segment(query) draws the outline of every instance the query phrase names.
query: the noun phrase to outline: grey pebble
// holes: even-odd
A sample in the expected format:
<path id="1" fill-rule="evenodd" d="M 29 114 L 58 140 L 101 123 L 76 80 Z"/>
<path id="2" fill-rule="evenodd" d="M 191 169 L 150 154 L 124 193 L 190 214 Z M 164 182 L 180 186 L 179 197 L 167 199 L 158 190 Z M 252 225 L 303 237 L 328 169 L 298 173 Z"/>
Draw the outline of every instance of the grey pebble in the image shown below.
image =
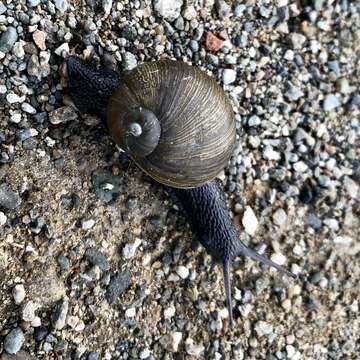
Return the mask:
<path id="1" fill-rule="evenodd" d="M 304 96 L 304 94 L 298 87 L 294 86 L 291 82 L 287 82 L 286 85 L 286 91 L 284 95 L 291 101 L 296 101 L 303 96 Z"/>
<path id="2" fill-rule="evenodd" d="M 52 315 L 52 321 L 53 327 L 57 330 L 61 330 L 65 327 L 66 323 L 66 319 L 68 312 L 69 306 L 69 302 L 66 298 L 57 304 L 54 311 Z"/>
<path id="3" fill-rule="evenodd" d="M 330 111 L 336 108 L 341 105 L 341 103 L 339 99 L 336 95 L 330 94 L 329 95 L 328 94 L 324 100 L 323 105 L 324 112 L 325 111 Z"/>
<path id="4" fill-rule="evenodd" d="M 315 230 L 319 230 L 321 227 L 322 222 L 321 221 L 319 218 L 319 217 L 312 213 L 309 213 L 306 219 L 307 224 L 313 228 Z"/>
<path id="5" fill-rule="evenodd" d="M 21 104 L 21 109 L 25 112 L 29 114 L 36 114 L 36 109 L 28 103 L 26 102 L 25 102 Z"/>
<path id="6" fill-rule="evenodd" d="M 54 4 L 56 9 L 63 13 L 67 11 L 68 7 L 68 3 L 67 0 L 54 0 Z"/>
<path id="7" fill-rule="evenodd" d="M 3 32 L 0 38 L 0 51 L 6 53 L 10 51 L 16 42 L 18 38 L 17 30 L 13 27 L 9 26 L 6 31 Z"/>
<path id="8" fill-rule="evenodd" d="M 2 3 L 4 2 L 0 1 L 0 15 L 4 14 L 7 10 L 7 7 Z"/>
<path id="9" fill-rule="evenodd" d="M 222 77 L 224 85 L 228 85 L 234 82 L 235 82 L 236 78 L 236 71 L 232 69 L 224 69 L 222 75 Z"/>
<path id="10" fill-rule="evenodd" d="M 57 262 L 62 269 L 64 269 L 64 270 L 69 268 L 70 266 L 70 261 L 67 257 L 63 255 L 59 255 L 57 259 Z"/>
<path id="11" fill-rule="evenodd" d="M 99 360 L 100 358 L 100 357 L 99 353 L 95 352 L 90 352 L 87 357 L 87 360 Z"/>
<path id="12" fill-rule="evenodd" d="M 110 264 L 108 260 L 106 258 L 104 254 L 97 250 L 92 248 L 86 250 L 85 254 L 85 258 L 93 265 L 94 265 L 98 266 L 101 270 L 106 271 L 110 270 Z"/>
<path id="13" fill-rule="evenodd" d="M 27 0 L 27 6 L 31 7 L 35 7 L 39 5 L 40 4 L 40 0 Z"/>
<path id="14" fill-rule="evenodd" d="M 130 286 L 131 282 L 131 274 L 130 272 L 126 270 L 116 275 L 111 278 L 110 283 L 107 289 L 105 296 L 107 301 L 111 304 L 116 301 L 119 296 Z"/>
<path id="15" fill-rule="evenodd" d="M 98 199 L 106 203 L 108 203 L 115 200 L 118 196 L 120 194 L 122 181 L 121 177 L 114 175 L 109 171 L 101 169 L 93 171 L 91 178 L 92 186 L 93 186 L 93 190 Z"/>
<path id="16" fill-rule="evenodd" d="M 278 208 L 273 215 L 273 220 L 276 225 L 281 226 L 285 223 L 287 219 L 287 215 L 285 211 L 281 208 Z"/>
<path id="17" fill-rule="evenodd" d="M 12 354 L 16 354 L 21 348 L 24 342 L 25 338 L 22 329 L 18 327 L 14 329 L 5 337 L 4 344 L 4 348 L 7 353 Z"/>
<path id="18" fill-rule="evenodd" d="M 131 70 L 137 66 L 137 60 L 135 55 L 130 52 L 126 51 L 122 56 L 122 64 L 123 70 L 127 71 Z"/>
<path id="19" fill-rule="evenodd" d="M 19 195 L 15 192 L 10 189 L 10 188 L 4 183 L 0 185 L 0 208 L 10 209 L 8 210 L 16 209 L 21 203 L 21 199 Z"/>

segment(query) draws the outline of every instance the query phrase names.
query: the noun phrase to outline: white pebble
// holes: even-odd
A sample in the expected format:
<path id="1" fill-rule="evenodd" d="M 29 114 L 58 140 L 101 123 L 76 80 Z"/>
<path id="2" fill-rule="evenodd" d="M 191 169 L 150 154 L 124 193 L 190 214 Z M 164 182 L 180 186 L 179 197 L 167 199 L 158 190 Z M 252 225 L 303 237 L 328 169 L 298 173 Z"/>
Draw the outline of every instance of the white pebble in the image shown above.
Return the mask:
<path id="1" fill-rule="evenodd" d="M 258 221 L 255 214 L 250 206 L 247 206 L 244 213 L 242 220 L 242 223 L 245 229 L 245 230 L 248 234 L 253 235 L 255 234 L 258 227 Z"/>
<path id="2" fill-rule="evenodd" d="M 137 308 L 133 307 L 128 309 L 125 311 L 125 316 L 129 318 L 131 317 L 135 317 L 136 315 L 136 309 Z"/>
<path id="3" fill-rule="evenodd" d="M 26 295 L 24 285 L 20 284 L 19 284 L 15 286 L 13 290 L 13 296 L 14 300 L 17 305 L 21 303 L 25 298 Z"/>
<path id="4" fill-rule="evenodd" d="M 272 333 L 273 331 L 273 327 L 272 325 L 267 323 L 264 321 L 258 321 L 255 325 L 255 330 L 259 336 L 268 335 Z"/>
<path id="5" fill-rule="evenodd" d="M 285 211 L 281 208 L 278 208 L 273 215 L 273 220 L 276 225 L 280 226 L 284 225 L 287 219 L 287 215 Z"/>
<path id="6" fill-rule="evenodd" d="M 91 229 L 95 224 L 95 220 L 91 219 L 87 220 L 83 220 L 82 223 L 82 229 L 87 230 Z"/>
<path id="7" fill-rule="evenodd" d="M 135 254 L 137 249 L 140 245 L 142 243 L 141 239 L 137 238 L 136 238 L 134 243 L 128 244 L 127 243 L 123 249 L 123 256 L 128 259 L 133 257 Z"/>
<path id="8" fill-rule="evenodd" d="M 21 96 L 19 96 L 16 94 L 11 92 L 7 94 L 6 99 L 9 104 L 20 103 L 24 102 L 25 100 L 25 95 Z"/>
<path id="9" fill-rule="evenodd" d="M 350 236 L 337 236 L 336 238 L 335 236 L 334 242 L 335 244 L 345 246 L 350 246 L 352 244 L 353 240 Z"/>
<path id="10" fill-rule="evenodd" d="M 32 301 L 28 301 L 25 305 L 22 311 L 22 318 L 24 321 L 31 322 L 33 321 L 36 315 L 35 314 L 36 310 L 41 306 L 39 304 Z"/>
<path id="11" fill-rule="evenodd" d="M 164 310 L 164 317 L 167 318 L 171 318 L 175 315 L 176 311 L 175 307 L 172 304 L 171 306 Z"/>
<path id="12" fill-rule="evenodd" d="M 6 215 L 2 212 L 0 210 L 0 227 L 6 224 L 7 219 Z"/>
<path id="13" fill-rule="evenodd" d="M 184 266 L 178 266 L 176 270 L 177 274 L 183 279 L 186 279 L 189 275 L 189 269 Z"/>
<path id="14" fill-rule="evenodd" d="M 273 253 L 275 254 L 271 255 L 271 260 L 277 264 L 280 265 L 284 265 L 286 262 L 286 258 L 283 254 L 279 253 Z"/>

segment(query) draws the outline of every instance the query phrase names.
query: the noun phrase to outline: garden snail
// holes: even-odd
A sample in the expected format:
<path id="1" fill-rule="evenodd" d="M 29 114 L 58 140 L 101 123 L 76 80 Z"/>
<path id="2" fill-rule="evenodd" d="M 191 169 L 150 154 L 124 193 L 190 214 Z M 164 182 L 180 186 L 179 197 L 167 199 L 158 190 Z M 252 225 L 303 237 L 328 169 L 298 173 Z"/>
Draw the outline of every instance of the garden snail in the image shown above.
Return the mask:
<path id="1" fill-rule="evenodd" d="M 168 187 L 179 203 L 199 241 L 214 258 L 222 263 L 230 324 L 233 323 L 229 269 L 232 260 L 239 255 L 248 256 L 289 275 L 294 276 L 291 272 L 257 253 L 241 242 L 236 229 L 232 221 L 220 187 L 214 179 L 226 165 L 231 155 L 235 140 L 235 125 L 231 105 L 224 92 L 216 82 L 200 70 L 181 62 L 165 60 L 148 63 L 139 66 L 122 76 L 107 69 L 99 68 L 76 57 L 70 56 L 67 61 L 69 93 L 80 112 L 94 113 L 106 119 L 109 131 L 117 144 L 133 159 L 135 163 L 154 179 Z"/>

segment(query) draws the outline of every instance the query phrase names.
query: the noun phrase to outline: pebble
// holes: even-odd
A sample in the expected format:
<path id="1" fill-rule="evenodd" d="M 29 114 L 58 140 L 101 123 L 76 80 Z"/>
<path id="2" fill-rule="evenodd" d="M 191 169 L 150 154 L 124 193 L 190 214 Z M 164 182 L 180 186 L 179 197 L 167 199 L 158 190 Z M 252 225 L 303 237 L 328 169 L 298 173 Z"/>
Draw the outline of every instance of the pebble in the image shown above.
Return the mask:
<path id="1" fill-rule="evenodd" d="M 250 235 L 254 236 L 258 228 L 258 221 L 254 212 L 250 206 L 245 207 L 245 211 L 242 219 L 242 223 L 246 232 Z"/>
<path id="2" fill-rule="evenodd" d="M 179 345 L 182 339 L 183 334 L 180 332 L 172 332 L 170 333 L 162 336 L 159 341 L 163 348 L 168 351 L 174 353 L 178 352 Z"/>
<path id="3" fill-rule="evenodd" d="M 4 14 L 7 10 L 7 7 L 2 3 L 4 2 L 0 1 L 0 15 Z"/>
<path id="4" fill-rule="evenodd" d="M 175 315 L 176 311 L 175 307 L 173 306 L 172 306 L 168 307 L 168 308 L 164 310 L 164 317 L 169 319 L 173 317 Z"/>
<path id="5" fill-rule="evenodd" d="M 2 32 L 0 39 L 0 52 L 6 53 L 10 51 L 11 50 L 18 39 L 18 35 L 16 30 L 13 26 L 9 26 L 6 30 Z"/>
<path id="6" fill-rule="evenodd" d="M 137 238 L 136 238 L 134 242 L 135 243 L 126 244 L 123 249 L 122 253 L 124 257 L 124 258 L 129 259 L 135 256 L 135 255 L 137 248 L 141 245 L 142 241 L 141 239 Z"/>
<path id="7" fill-rule="evenodd" d="M 27 102 L 23 102 L 21 105 L 21 109 L 25 112 L 29 114 L 36 114 L 36 112 L 37 112 L 35 108 L 28 103 Z"/>
<path id="8" fill-rule="evenodd" d="M 269 335 L 273 333 L 273 325 L 270 324 L 264 321 L 259 321 L 255 324 L 254 328 L 258 335 L 259 336 Z"/>
<path id="9" fill-rule="evenodd" d="M 19 207 L 21 203 L 21 199 L 19 195 L 8 187 L 7 184 L 4 183 L 0 185 L 0 207 L 5 209 L 12 210 L 13 210 Z"/>
<path id="10" fill-rule="evenodd" d="M 37 303 L 30 300 L 24 306 L 22 312 L 22 318 L 23 320 L 28 322 L 32 322 L 35 318 L 36 317 L 35 312 L 39 309 L 40 305 L 40 304 Z"/>
<path id="11" fill-rule="evenodd" d="M 105 15 L 109 15 L 111 11 L 113 3 L 113 1 L 111 0 L 102 0 L 102 5 Z"/>
<path id="12" fill-rule="evenodd" d="M 181 8 L 183 4 L 183 0 L 154 0 L 153 3 L 154 8 L 157 14 L 167 20 L 171 22 L 177 19 L 180 15 Z"/>
<path id="13" fill-rule="evenodd" d="M 186 353 L 191 356 L 197 357 L 201 356 L 205 349 L 204 345 L 201 343 L 195 343 L 193 339 L 191 338 L 187 338 L 185 342 L 185 345 Z"/>
<path id="14" fill-rule="evenodd" d="M 287 82 L 286 85 L 287 90 L 286 91 L 284 94 L 290 101 L 296 101 L 300 99 L 300 98 L 304 96 L 304 94 L 300 89 L 289 82 Z"/>
<path id="15" fill-rule="evenodd" d="M 91 248 L 86 250 L 85 254 L 85 258 L 86 258 L 88 262 L 99 267 L 102 271 L 106 271 L 110 270 L 110 264 L 108 260 L 106 258 L 104 254 L 103 254 L 99 251 L 93 248 Z"/>
<path id="16" fill-rule="evenodd" d="M 286 261 L 286 257 L 281 253 L 275 253 L 271 255 L 271 260 L 279 265 L 285 265 Z"/>
<path id="17" fill-rule="evenodd" d="M 274 150 L 273 149 L 271 146 L 266 146 L 263 151 L 263 155 L 264 159 L 268 160 L 272 160 L 277 161 L 281 159 L 281 157 L 280 153 Z"/>
<path id="18" fill-rule="evenodd" d="M 79 117 L 78 116 L 76 112 L 73 107 L 67 106 L 63 106 L 49 113 L 49 120 L 51 124 L 56 125 L 64 123 L 75 120 Z"/>
<path id="19" fill-rule="evenodd" d="M 16 94 L 11 92 L 7 94 L 6 99 L 7 100 L 9 104 L 21 103 L 25 101 L 25 96 L 19 96 Z"/>
<path id="20" fill-rule="evenodd" d="M 24 57 L 25 53 L 22 43 L 23 42 L 16 42 L 13 47 L 12 50 L 13 53 L 17 58 L 22 59 Z"/>
<path id="21" fill-rule="evenodd" d="M 324 112 L 325 111 L 330 111 L 336 108 L 341 105 L 341 103 L 339 99 L 336 95 L 330 94 L 329 95 L 328 94 L 324 100 L 323 105 Z"/>
<path id="22" fill-rule="evenodd" d="M 256 115 L 252 115 L 248 120 L 248 125 L 251 127 L 255 127 L 261 124 L 261 119 Z"/>
<path id="23" fill-rule="evenodd" d="M 93 172 L 91 177 L 92 187 L 93 185 L 93 190 L 97 198 L 106 203 L 109 203 L 117 199 L 121 191 L 122 178 L 120 176 L 114 175 L 109 171 L 102 169 L 98 169 Z"/>
<path id="24" fill-rule="evenodd" d="M 0 227 L 6 224 L 7 220 L 7 216 L 1 211 L 0 212 Z"/>
<path id="25" fill-rule="evenodd" d="M 85 230 L 90 230 L 95 224 L 95 220 L 93 219 L 83 219 L 81 223 L 82 229 Z"/>
<path id="26" fill-rule="evenodd" d="M 25 298 L 26 294 L 24 286 L 25 285 L 19 284 L 13 288 L 13 292 L 12 292 L 14 300 L 17 305 L 21 304 Z"/>
<path id="27" fill-rule="evenodd" d="M 184 266 L 178 266 L 176 270 L 176 272 L 180 277 L 181 279 L 185 279 L 189 277 L 190 272 L 189 269 Z"/>
<path id="28" fill-rule="evenodd" d="M 284 225 L 287 219 L 287 215 L 285 211 L 281 208 L 278 208 L 273 215 L 273 220 L 276 225 L 280 226 Z"/>
<path id="29" fill-rule="evenodd" d="M 321 228 L 322 223 L 318 216 L 312 213 L 309 213 L 306 220 L 307 224 L 313 228 L 313 229 L 318 230 Z"/>
<path id="30" fill-rule="evenodd" d="M 130 52 L 126 51 L 122 56 L 122 66 L 124 71 L 129 71 L 136 67 L 137 65 L 137 60 L 135 55 Z"/>
<path id="31" fill-rule="evenodd" d="M 56 9 L 60 11 L 62 13 L 66 12 L 68 9 L 68 5 L 69 7 L 67 0 L 54 0 L 54 4 Z"/>
<path id="32" fill-rule="evenodd" d="M 128 308 L 125 312 L 125 316 L 128 318 L 135 317 L 136 315 L 136 308 L 134 307 L 130 308 Z"/>
<path id="33" fill-rule="evenodd" d="M 4 349 L 7 353 L 12 354 L 16 354 L 21 348 L 25 340 L 25 338 L 22 329 L 18 327 L 14 329 L 5 337 L 4 342 Z"/>
<path id="34" fill-rule="evenodd" d="M 67 43 L 63 43 L 54 50 L 54 53 L 59 56 L 66 57 L 69 53 L 70 49 L 69 48 L 69 44 Z"/>
<path id="35" fill-rule="evenodd" d="M 224 69 L 222 75 L 222 77 L 224 85 L 228 85 L 234 83 L 236 79 L 236 71 L 232 69 Z"/>
<path id="36" fill-rule="evenodd" d="M 297 33 L 291 33 L 290 35 L 290 39 L 293 49 L 297 50 L 301 50 L 303 47 L 306 41 L 306 37 L 304 35 Z"/>
<path id="37" fill-rule="evenodd" d="M 335 236 L 334 242 L 335 244 L 345 246 L 349 246 L 353 243 L 353 239 L 349 236 L 337 236 L 336 238 Z"/>
<path id="38" fill-rule="evenodd" d="M 62 330 L 65 326 L 66 324 L 66 320 L 69 308 L 69 302 L 66 298 L 56 305 L 56 306 L 54 311 L 52 315 L 52 322 L 54 329 L 58 330 Z"/>
<path id="39" fill-rule="evenodd" d="M 40 0 L 27 0 L 27 6 L 31 7 L 35 7 L 39 5 L 40 4 Z"/>
<path id="40" fill-rule="evenodd" d="M 359 199 L 359 191 L 360 187 L 359 186 L 354 180 L 347 176 L 345 176 L 343 182 L 344 180 L 344 185 L 345 189 L 349 196 L 353 199 Z"/>
<path id="41" fill-rule="evenodd" d="M 111 279 L 105 295 L 107 301 L 111 304 L 116 301 L 119 296 L 125 291 L 126 291 L 131 284 L 131 273 L 128 271 L 124 271 L 112 277 Z"/>

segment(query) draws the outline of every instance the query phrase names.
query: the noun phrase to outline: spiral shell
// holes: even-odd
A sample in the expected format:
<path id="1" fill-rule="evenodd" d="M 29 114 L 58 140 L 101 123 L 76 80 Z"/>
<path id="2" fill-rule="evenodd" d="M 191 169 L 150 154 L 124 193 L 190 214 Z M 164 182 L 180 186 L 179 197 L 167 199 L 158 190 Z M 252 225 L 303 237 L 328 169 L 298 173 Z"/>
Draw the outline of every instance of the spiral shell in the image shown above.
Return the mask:
<path id="1" fill-rule="evenodd" d="M 215 178 L 226 165 L 231 155 L 235 141 L 235 126 L 234 117 L 231 105 L 224 92 L 214 79 L 208 76 L 199 69 L 177 61 L 164 60 L 144 64 L 137 67 L 124 75 L 118 88 L 112 95 L 109 102 L 107 117 L 108 127 L 116 143 L 123 149 L 128 152 L 130 156 L 137 164 L 141 168 L 153 178 L 163 184 L 175 187 L 184 188 L 194 187 Z M 136 120 L 139 116 L 139 124 L 149 129 L 147 115 L 151 122 L 158 121 L 153 130 L 142 131 L 139 127 Z M 141 143 L 141 147 L 136 145 L 137 140 Z"/>

